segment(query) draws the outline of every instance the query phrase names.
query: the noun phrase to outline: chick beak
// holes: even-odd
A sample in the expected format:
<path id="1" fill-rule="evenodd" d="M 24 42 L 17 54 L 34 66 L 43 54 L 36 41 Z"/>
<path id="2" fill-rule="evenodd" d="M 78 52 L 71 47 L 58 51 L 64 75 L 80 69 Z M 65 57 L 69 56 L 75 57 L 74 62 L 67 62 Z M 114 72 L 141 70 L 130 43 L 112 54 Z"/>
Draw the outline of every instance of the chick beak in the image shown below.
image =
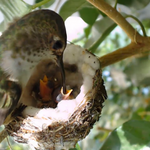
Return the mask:
<path id="1" fill-rule="evenodd" d="M 59 65 L 62 77 L 62 83 L 63 89 L 63 93 L 66 94 L 66 90 L 65 77 L 65 73 L 64 68 L 62 55 L 61 55 L 57 57 L 58 59 L 58 65 Z"/>

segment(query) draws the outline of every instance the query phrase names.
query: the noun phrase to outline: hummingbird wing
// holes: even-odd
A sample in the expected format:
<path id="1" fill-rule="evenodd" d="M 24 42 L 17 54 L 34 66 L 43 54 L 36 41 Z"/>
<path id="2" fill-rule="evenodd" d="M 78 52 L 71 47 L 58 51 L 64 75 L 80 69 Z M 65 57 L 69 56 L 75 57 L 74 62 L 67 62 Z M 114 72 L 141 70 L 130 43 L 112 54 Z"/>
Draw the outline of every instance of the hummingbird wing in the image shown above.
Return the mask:
<path id="1" fill-rule="evenodd" d="M 11 114 L 12 111 L 16 108 L 21 95 L 21 89 L 19 85 L 15 82 L 8 80 L 4 79 L 6 80 L 1 80 L 0 83 L 0 125 L 4 124 L 3 123 L 7 124 L 11 118 L 9 120 L 7 117 Z M 6 119 L 6 117 L 7 119 L 7 121 L 5 121 Z"/>

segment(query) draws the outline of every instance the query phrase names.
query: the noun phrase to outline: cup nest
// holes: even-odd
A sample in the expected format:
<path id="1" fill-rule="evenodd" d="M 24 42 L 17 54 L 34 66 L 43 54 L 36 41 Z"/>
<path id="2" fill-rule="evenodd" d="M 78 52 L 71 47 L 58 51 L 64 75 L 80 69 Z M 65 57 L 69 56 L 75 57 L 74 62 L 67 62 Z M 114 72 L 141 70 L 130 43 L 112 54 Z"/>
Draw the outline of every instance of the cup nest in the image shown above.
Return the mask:
<path id="1" fill-rule="evenodd" d="M 10 136 L 14 137 L 15 141 L 28 144 L 36 149 L 42 150 L 53 149 L 57 150 L 64 149 L 74 148 L 77 142 L 81 140 L 87 136 L 91 128 L 93 128 L 94 123 L 99 120 L 103 105 L 104 102 L 107 97 L 106 91 L 105 89 L 99 62 L 97 58 L 86 50 L 78 46 L 72 44 L 68 44 L 64 52 L 64 64 L 66 76 L 66 84 L 68 89 L 72 89 L 72 93 L 68 98 L 57 103 L 56 107 L 50 108 L 38 108 L 34 106 L 28 106 L 11 122 L 5 126 L 5 129 Z M 20 105 L 17 109 L 18 110 L 25 106 Z M 42 76 L 47 73 L 47 69 Z M 40 72 L 37 74 L 42 74 Z M 30 88 L 27 89 L 30 90 Z"/>

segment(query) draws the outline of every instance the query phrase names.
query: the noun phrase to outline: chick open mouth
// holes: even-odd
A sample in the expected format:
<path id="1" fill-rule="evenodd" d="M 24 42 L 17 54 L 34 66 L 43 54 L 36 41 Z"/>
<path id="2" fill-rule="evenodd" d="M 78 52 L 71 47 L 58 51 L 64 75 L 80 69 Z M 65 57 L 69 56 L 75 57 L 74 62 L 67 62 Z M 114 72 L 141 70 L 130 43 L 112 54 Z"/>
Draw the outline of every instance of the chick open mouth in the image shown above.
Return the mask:
<path id="1" fill-rule="evenodd" d="M 73 91 L 72 89 L 68 89 L 66 90 L 66 94 L 63 93 L 63 87 L 61 87 L 57 85 L 57 80 L 59 79 L 55 78 L 48 78 L 45 74 L 43 78 L 44 79 L 40 79 L 39 84 L 39 91 L 38 93 L 34 93 L 32 94 L 36 96 L 35 97 L 38 101 L 37 107 L 40 108 L 55 108 L 57 106 L 57 102 L 58 103 L 62 100 L 73 99 L 73 95 L 71 95 L 72 91 Z"/>

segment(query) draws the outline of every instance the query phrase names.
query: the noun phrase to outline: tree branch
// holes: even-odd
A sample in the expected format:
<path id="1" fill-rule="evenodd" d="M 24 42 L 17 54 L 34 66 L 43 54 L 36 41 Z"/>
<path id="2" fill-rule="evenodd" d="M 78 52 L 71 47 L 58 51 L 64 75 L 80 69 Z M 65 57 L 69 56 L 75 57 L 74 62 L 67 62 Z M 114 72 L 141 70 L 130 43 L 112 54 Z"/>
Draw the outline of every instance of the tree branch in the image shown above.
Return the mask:
<path id="1" fill-rule="evenodd" d="M 110 18 L 117 24 L 121 27 L 131 40 L 132 41 L 134 41 L 134 38 L 135 34 L 136 34 L 137 40 L 141 37 L 139 33 L 132 27 L 120 13 L 114 8 L 108 4 L 103 0 L 86 0 L 89 2 L 104 13 Z M 137 33 L 135 33 L 136 31 Z"/>
<path id="2" fill-rule="evenodd" d="M 115 51 L 103 56 L 99 58 L 101 65 L 102 69 L 103 68 L 110 65 L 122 60 L 129 57 L 133 56 L 137 54 L 139 54 L 150 51 L 150 38 L 146 38 L 144 39 L 148 42 L 146 44 L 145 42 L 143 43 L 137 44 L 132 42 L 132 43 L 123 48 L 121 48 Z"/>
<path id="3" fill-rule="evenodd" d="M 144 37 L 139 34 L 126 20 L 116 9 L 112 7 L 103 0 L 86 0 L 90 3 L 96 7 L 101 11 L 107 15 L 110 18 L 124 30 L 124 31 L 131 40 L 131 43 L 125 47 L 123 48 L 121 48 L 115 51 L 101 57 L 99 59 L 101 63 L 101 66 L 102 68 L 117 62 L 129 57 L 136 55 L 141 53 L 150 51 L 150 37 Z"/>

